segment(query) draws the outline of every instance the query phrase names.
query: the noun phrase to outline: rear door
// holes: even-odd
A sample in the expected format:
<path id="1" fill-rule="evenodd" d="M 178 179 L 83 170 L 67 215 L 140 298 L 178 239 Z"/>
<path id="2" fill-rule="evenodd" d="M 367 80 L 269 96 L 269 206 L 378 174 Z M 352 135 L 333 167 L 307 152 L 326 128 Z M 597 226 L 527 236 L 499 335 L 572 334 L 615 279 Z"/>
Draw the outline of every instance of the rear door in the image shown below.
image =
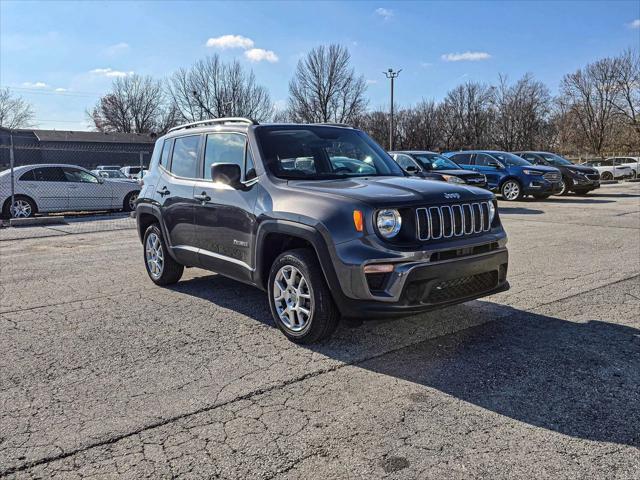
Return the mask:
<path id="1" fill-rule="evenodd" d="M 159 175 L 154 196 L 161 209 L 168 242 L 179 261 L 187 265 L 198 265 L 197 244 L 194 233 L 194 183 L 198 173 L 198 168 L 201 151 L 201 134 L 181 136 L 165 141 L 158 171 Z M 167 156 L 163 155 L 167 147 Z"/>
<path id="2" fill-rule="evenodd" d="M 474 155 L 474 170 L 484 174 L 486 176 L 489 188 L 493 190 L 499 187 L 501 178 L 504 176 L 504 170 L 496 166 L 499 162 L 488 154 L 479 153 Z"/>
<path id="3" fill-rule="evenodd" d="M 470 170 L 475 170 L 472 160 L 472 154 L 468 153 L 457 153 L 448 157 L 452 160 L 462 168 Z"/>
<path id="4" fill-rule="evenodd" d="M 100 182 L 97 177 L 87 171 L 73 167 L 63 167 L 63 171 L 67 181 L 68 195 L 69 200 L 68 205 L 69 210 L 98 210 L 114 208 L 112 186 L 106 181 Z"/>
<path id="5" fill-rule="evenodd" d="M 257 181 L 251 151 L 248 146 L 246 134 L 232 132 L 214 132 L 206 135 L 201 179 L 196 182 L 194 192 L 200 199 L 195 205 L 195 224 L 197 244 L 200 249 L 200 264 L 206 268 L 240 280 L 251 280 L 254 264 L 253 251 L 256 223 L 254 211 L 257 195 Z M 242 172 L 243 188 L 237 189 L 225 185 L 212 183 L 210 166 L 215 163 L 233 163 L 238 165 Z"/>
<path id="6" fill-rule="evenodd" d="M 16 191 L 17 195 L 21 193 L 29 196 L 35 200 L 39 212 L 63 211 L 67 209 L 68 205 L 68 191 L 66 178 L 61 167 L 38 167 L 24 173 L 18 178 Z"/>

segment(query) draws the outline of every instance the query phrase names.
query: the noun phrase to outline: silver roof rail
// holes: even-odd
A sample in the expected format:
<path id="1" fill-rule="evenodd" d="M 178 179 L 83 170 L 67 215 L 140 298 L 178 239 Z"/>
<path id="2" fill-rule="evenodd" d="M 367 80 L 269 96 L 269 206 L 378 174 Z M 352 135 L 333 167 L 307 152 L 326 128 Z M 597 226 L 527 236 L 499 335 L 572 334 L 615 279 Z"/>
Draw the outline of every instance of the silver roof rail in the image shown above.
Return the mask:
<path id="1" fill-rule="evenodd" d="M 353 126 L 348 124 L 335 122 L 317 122 L 319 123 L 314 123 L 311 125 L 330 126 L 341 127 L 350 128 L 354 128 Z"/>
<path id="2" fill-rule="evenodd" d="M 238 117 L 227 117 L 223 118 L 220 118 L 204 120 L 189 123 L 177 126 L 172 128 L 168 130 L 168 133 L 174 131 L 183 129 L 194 128 L 198 126 L 202 126 L 210 124 L 218 124 L 241 123 L 251 125 L 256 125 L 260 124 L 256 121 L 248 118 Z"/>

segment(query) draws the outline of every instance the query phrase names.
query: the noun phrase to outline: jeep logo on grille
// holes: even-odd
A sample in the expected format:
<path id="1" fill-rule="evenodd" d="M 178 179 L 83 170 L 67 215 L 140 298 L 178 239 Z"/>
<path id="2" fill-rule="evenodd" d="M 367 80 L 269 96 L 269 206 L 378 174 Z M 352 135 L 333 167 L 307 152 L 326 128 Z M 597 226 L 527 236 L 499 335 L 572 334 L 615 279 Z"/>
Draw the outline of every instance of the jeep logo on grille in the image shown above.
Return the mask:
<path id="1" fill-rule="evenodd" d="M 444 197 L 447 199 L 460 199 L 460 194 L 456 193 L 444 193 Z"/>

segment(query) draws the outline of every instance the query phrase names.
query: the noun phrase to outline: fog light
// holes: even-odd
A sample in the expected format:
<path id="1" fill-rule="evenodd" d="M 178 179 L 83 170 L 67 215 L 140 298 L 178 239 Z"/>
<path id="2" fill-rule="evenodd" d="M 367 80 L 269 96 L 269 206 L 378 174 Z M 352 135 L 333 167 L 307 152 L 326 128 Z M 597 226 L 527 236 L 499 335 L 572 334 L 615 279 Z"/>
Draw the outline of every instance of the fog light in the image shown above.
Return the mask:
<path id="1" fill-rule="evenodd" d="M 370 264 L 365 266 L 364 267 L 364 273 L 368 274 L 371 273 L 388 273 L 393 272 L 394 268 L 393 264 Z"/>

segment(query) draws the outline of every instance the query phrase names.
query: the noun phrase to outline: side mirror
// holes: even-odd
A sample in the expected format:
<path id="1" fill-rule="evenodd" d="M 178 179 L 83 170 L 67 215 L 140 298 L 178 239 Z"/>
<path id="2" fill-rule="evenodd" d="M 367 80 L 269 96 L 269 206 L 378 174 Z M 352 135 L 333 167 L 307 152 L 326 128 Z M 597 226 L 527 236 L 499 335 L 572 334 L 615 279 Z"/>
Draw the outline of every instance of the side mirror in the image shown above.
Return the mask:
<path id="1" fill-rule="evenodd" d="M 241 170 L 239 165 L 232 163 L 215 163 L 211 165 L 211 177 L 213 182 L 226 184 L 235 189 L 242 187 L 241 178 Z"/>
<path id="2" fill-rule="evenodd" d="M 499 163 L 495 161 L 489 161 L 487 164 L 487 166 L 496 168 L 499 169 L 504 167 Z"/>
<path id="3" fill-rule="evenodd" d="M 417 167 L 413 165 L 410 165 L 406 167 L 405 170 L 407 173 L 414 174 L 418 172 L 418 168 Z"/>

